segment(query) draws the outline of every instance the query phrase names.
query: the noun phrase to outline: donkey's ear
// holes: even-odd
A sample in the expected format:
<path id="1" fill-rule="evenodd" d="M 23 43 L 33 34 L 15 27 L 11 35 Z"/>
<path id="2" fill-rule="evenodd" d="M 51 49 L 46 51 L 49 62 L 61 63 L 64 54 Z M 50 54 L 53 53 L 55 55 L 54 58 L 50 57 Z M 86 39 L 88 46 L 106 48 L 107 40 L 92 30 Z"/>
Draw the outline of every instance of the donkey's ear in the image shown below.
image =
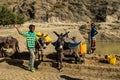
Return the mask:
<path id="1" fill-rule="evenodd" d="M 56 33 L 56 31 L 53 31 L 53 33 Z"/>
<path id="2" fill-rule="evenodd" d="M 69 32 L 70 31 L 66 32 L 63 36 L 64 38 L 66 36 L 67 37 Z"/>
<path id="3" fill-rule="evenodd" d="M 59 38 L 59 34 L 55 31 L 52 32 L 55 33 Z"/>

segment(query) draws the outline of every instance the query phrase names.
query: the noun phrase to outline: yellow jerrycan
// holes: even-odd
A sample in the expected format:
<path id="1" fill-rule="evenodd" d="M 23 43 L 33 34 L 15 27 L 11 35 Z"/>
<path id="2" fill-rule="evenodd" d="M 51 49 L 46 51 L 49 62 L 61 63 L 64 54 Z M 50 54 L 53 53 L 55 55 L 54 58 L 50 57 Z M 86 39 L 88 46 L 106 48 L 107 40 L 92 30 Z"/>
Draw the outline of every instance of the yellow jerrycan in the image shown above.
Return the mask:
<path id="1" fill-rule="evenodd" d="M 47 43 L 53 42 L 52 41 L 52 40 L 45 32 L 44 34 L 45 38 Z M 37 36 L 38 39 L 42 34 L 41 32 L 35 32 Z"/>
<path id="2" fill-rule="evenodd" d="M 109 54 L 108 59 L 109 64 L 111 64 L 115 65 L 116 63 L 116 57 L 112 55 L 110 55 Z"/>
<path id="3" fill-rule="evenodd" d="M 87 46 L 86 43 L 82 43 L 80 44 L 78 49 L 80 54 L 86 54 L 87 50 Z"/>

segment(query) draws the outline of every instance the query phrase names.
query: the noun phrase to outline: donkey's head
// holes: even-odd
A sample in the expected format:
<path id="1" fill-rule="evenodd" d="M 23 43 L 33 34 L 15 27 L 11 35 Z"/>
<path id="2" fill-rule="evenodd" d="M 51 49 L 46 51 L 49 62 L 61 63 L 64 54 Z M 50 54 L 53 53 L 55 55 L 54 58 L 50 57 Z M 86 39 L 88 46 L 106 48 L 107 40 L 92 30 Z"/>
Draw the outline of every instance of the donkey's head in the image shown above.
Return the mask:
<path id="1" fill-rule="evenodd" d="M 57 41 L 56 42 L 56 49 L 60 51 L 64 49 L 63 48 L 65 43 L 64 37 L 66 37 L 61 33 L 58 37 Z"/>
<path id="2" fill-rule="evenodd" d="M 42 36 L 38 39 L 40 40 L 38 40 L 44 50 L 46 47 L 46 41 L 45 36 Z"/>

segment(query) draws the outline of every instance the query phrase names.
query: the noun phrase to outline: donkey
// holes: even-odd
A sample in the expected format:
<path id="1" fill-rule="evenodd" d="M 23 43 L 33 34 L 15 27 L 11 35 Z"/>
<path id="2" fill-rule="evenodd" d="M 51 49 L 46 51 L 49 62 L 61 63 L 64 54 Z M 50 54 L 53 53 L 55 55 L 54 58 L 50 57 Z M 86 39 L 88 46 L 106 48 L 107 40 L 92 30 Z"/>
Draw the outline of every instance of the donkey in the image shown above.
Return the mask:
<path id="1" fill-rule="evenodd" d="M 58 38 L 56 42 L 54 43 L 55 49 L 57 52 L 57 58 L 58 56 L 57 64 L 58 68 L 57 66 L 58 70 L 60 70 L 61 72 L 62 68 L 62 61 L 66 54 L 67 55 L 71 55 L 75 58 L 75 62 L 76 64 L 79 60 L 80 62 L 80 57 L 78 51 L 77 52 L 78 48 L 76 47 L 72 48 L 74 47 L 68 47 L 69 43 L 67 44 L 65 41 L 66 35 L 68 39 L 68 33 L 70 32 L 66 32 L 64 35 L 63 33 L 59 34 L 58 33 L 54 31 L 55 32 L 52 32 L 56 34 Z M 76 44 L 78 45 L 81 43 Z M 67 46 L 66 47 L 66 45 L 67 45 Z M 68 52 L 68 53 L 67 54 L 67 52 Z"/>
<path id="2" fill-rule="evenodd" d="M 11 36 L 4 37 L 0 36 L 0 51 L 2 55 L 3 56 L 1 57 L 10 56 L 16 53 L 19 53 L 19 47 L 18 40 L 15 38 Z"/>
<path id="3" fill-rule="evenodd" d="M 45 40 L 46 36 L 41 35 L 38 40 L 39 44 L 37 43 L 35 48 L 36 56 L 39 58 L 37 59 L 43 61 L 43 57 L 44 49 L 45 49 L 47 45 L 46 44 L 46 38 Z"/>

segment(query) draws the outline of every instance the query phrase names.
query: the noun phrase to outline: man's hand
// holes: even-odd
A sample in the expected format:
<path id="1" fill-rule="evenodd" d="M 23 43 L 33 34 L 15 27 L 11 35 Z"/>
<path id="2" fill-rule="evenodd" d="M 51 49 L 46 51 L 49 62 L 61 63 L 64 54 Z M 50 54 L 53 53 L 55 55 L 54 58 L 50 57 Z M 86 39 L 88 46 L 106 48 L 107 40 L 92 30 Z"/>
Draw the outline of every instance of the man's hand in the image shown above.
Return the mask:
<path id="1" fill-rule="evenodd" d="M 12 25 L 16 28 L 18 28 L 18 25 L 16 24 Z"/>
<path id="2" fill-rule="evenodd" d="M 20 35 L 21 34 L 22 34 L 20 30 L 19 32 L 18 26 L 19 25 L 15 24 L 12 26 L 15 27 Z"/>

